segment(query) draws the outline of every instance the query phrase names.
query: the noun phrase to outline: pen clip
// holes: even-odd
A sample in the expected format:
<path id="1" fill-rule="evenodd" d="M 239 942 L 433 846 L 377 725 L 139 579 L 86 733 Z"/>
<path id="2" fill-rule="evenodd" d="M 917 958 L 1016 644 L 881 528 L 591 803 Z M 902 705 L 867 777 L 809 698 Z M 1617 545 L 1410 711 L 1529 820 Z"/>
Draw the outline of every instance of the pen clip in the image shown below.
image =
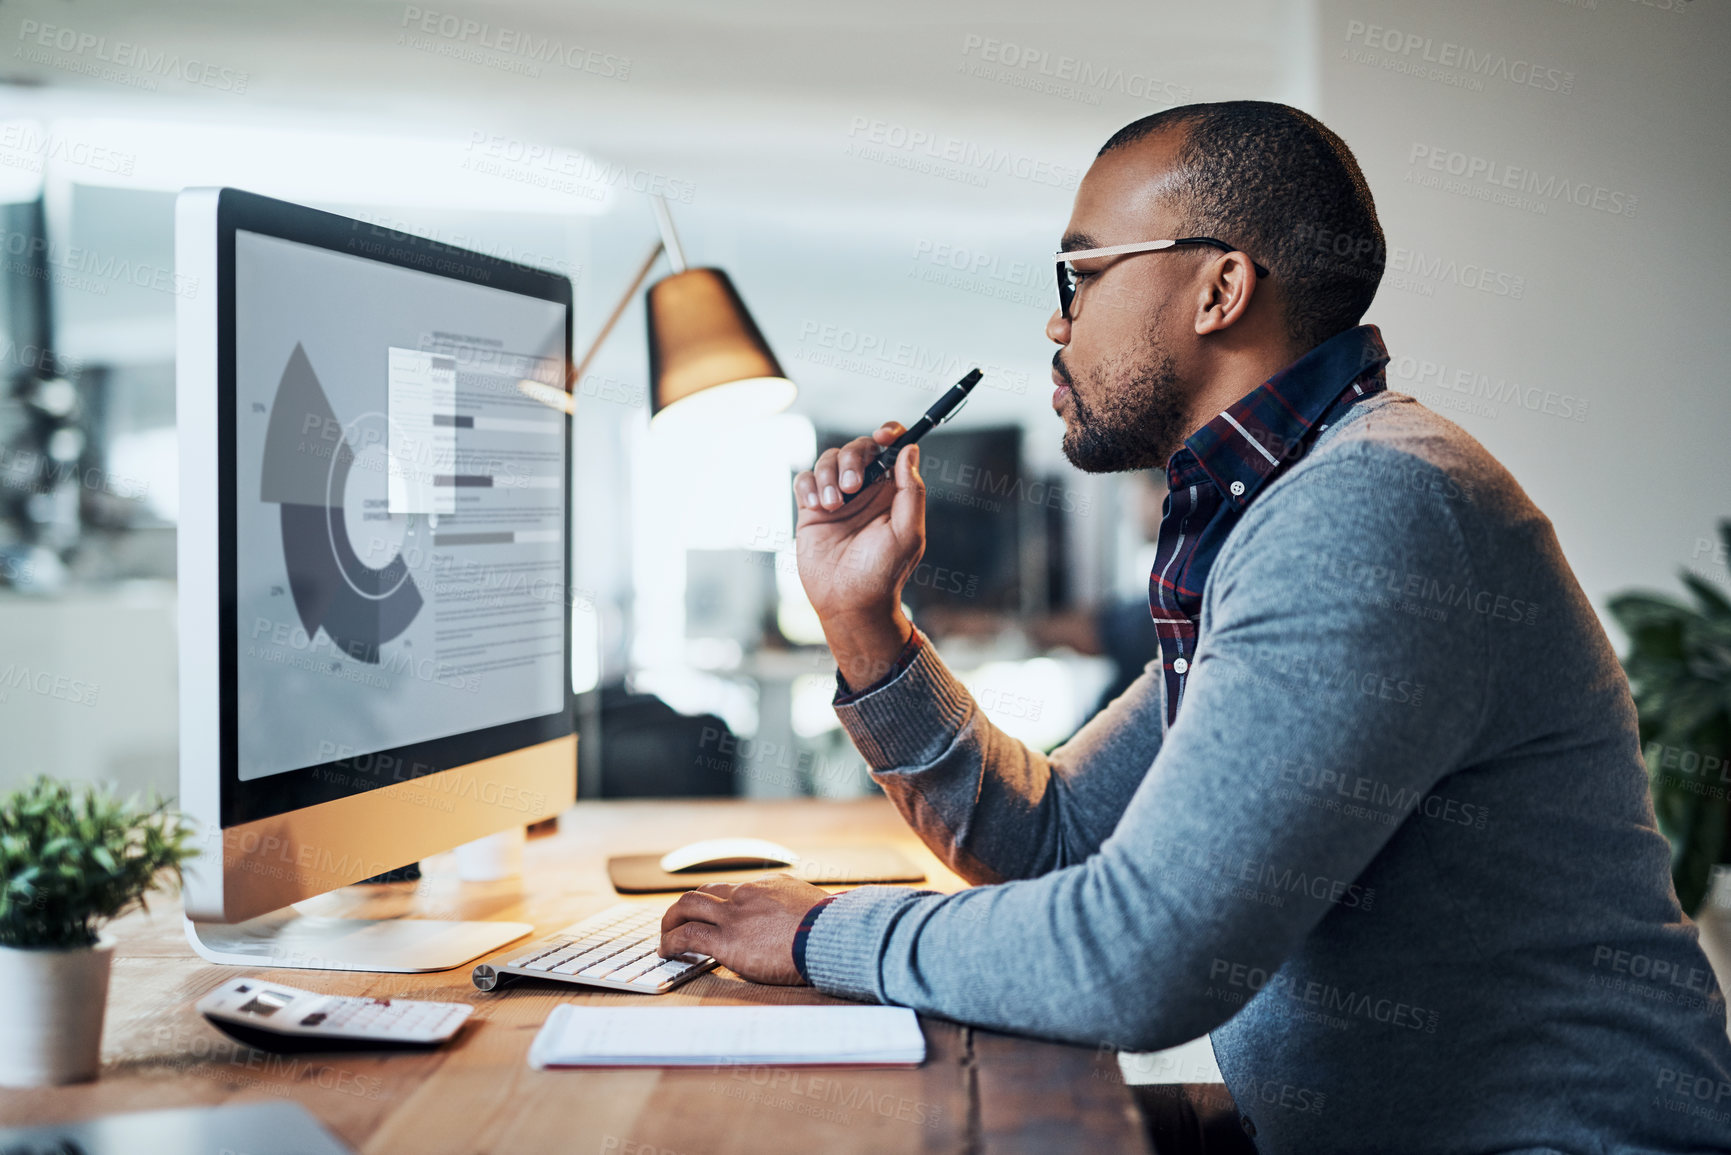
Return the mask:
<path id="1" fill-rule="evenodd" d="M 966 404 L 971 397 L 971 392 L 963 395 L 963 397 L 939 420 L 938 424 L 949 423 L 956 415 Z"/>

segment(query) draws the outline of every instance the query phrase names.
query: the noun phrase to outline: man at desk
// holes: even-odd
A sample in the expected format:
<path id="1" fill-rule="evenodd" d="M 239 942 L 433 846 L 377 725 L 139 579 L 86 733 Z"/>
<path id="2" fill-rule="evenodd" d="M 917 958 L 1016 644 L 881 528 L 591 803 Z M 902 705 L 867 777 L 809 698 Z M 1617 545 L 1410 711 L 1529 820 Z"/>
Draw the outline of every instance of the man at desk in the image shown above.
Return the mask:
<path id="1" fill-rule="evenodd" d="M 880 783 L 925 842 L 977 887 L 952 896 L 870 886 L 834 898 L 785 876 L 683 896 L 665 919 L 663 951 L 704 950 L 747 977 L 886 1002 L 1000 1030 L 1149 1051 L 1209 1033 L 1244 1130 L 1262 1152 L 1717 1151 L 1731 1134 L 1731 1054 L 1723 996 L 1672 893 L 1666 843 L 1655 828 L 1627 681 L 1547 522 L 1508 473 L 1465 432 L 1384 385 L 1387 354 L 1377 328 L 1359 325 L 1380 279 L 1384 241 L 1364 178 L 1344 142 L 1308 115 L 1274 103 L 1239 102 L 1181 107 L 1138 120 L 1110 138 L 1080 186 L 1058 266 L 1060 308 L 1048 323 L 1066 455 L 1084 471 L 1165 467 L 1171 487 L 1150 587 L 1163 661 L 1048 757 L 997 731 L 902 613 L 898 594 L 922 553 L 923 487 L 910 449 L 878 492 L 844 507 L 876 445 L 862 437 L 796 479 L 800 572 L 838 663 L 837 712 Z"/>

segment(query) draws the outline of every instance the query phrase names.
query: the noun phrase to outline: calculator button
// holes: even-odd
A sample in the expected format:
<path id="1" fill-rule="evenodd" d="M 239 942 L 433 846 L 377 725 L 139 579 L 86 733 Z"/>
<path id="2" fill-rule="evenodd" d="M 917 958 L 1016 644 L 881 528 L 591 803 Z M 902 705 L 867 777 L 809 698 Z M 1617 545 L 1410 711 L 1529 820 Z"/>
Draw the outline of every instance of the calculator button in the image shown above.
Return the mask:
<path id="1" fill-rule="evenodd" d="M 325 1021 L 327 1016 L 324 1012 L 317 1012 L 307 1016 L 301 1020 L 300 1025 L 307 1027 L 314 1027 Z"/>

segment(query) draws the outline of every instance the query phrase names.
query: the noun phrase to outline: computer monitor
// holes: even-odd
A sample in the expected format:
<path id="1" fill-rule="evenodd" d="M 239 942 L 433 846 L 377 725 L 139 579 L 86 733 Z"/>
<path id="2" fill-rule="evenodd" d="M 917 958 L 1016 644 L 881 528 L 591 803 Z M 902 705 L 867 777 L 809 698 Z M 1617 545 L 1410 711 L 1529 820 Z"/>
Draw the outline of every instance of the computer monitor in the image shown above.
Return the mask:
<path id="1" fill-rule="evenodd" d="M 188 940 L 205 959 L 255 966 L 404 971 L 453 968 L 532 931 L 526 923 L 304 918 L 286 907 L 480 837 L 545 818 L 573 802 L 576 782 L 571 683 L 571 421 L 547 399 L 567 389 L 573 293 L 567 278 L 339 216 L 231 189 L 187 189 L 176 201 L 177 391 L 181 478 L 179 540 L 180 807 L 205 831 L 202 854 L 189 865 L 184 895 Z"/>

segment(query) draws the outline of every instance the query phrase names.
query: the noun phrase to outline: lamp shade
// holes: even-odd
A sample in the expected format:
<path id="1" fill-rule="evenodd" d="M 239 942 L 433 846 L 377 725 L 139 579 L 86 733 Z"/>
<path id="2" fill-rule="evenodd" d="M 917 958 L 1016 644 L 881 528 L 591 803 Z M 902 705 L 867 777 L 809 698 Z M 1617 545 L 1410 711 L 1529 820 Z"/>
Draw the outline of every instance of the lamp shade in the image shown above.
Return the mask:
<path id="1" fill-rule="evenodd" d="M 740 414 L 778 412 L 791 403 L 798 390 L 785 374 L 726 273 L 716 268 L 692 268 L 671 274 L 649 288 L 646 307 L 650 364 L 652 411 L 657 415 L 673 404 L 702 395 L 700 409 L 712 406 Z M 681 410 L 694 408 L 690 401 Z"/>

